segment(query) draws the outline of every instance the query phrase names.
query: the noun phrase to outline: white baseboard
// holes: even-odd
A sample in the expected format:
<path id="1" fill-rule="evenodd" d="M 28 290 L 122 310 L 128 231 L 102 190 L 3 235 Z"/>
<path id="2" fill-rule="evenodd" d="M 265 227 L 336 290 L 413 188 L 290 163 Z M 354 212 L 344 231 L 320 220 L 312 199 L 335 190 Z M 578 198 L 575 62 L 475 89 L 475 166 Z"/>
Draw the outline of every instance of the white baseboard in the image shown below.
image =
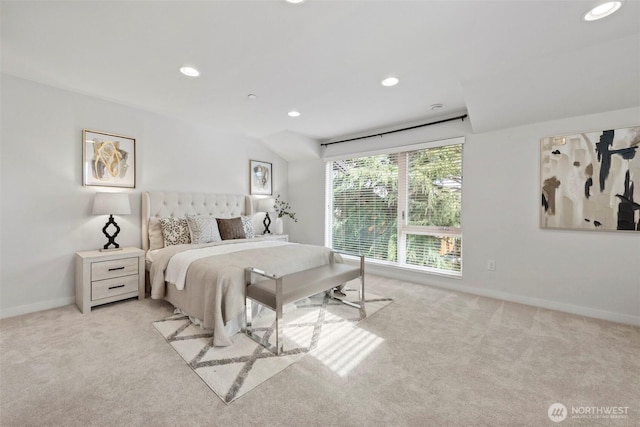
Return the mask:
<path id="1" fill-rule="evenodd" d="M 492 298 L 553 310 L 626 324 L 640 326 L 640 316 L 628 315 L 592 308 L 514 294 L 482 288 L 475 288 L 454 283 L 449 284 L 435 283 L 429 283 L 424 280 L 424 273 L 418 273 L 397 268 L 389 268 L 367 264 L 367 269 L 369 273 L 420 284 Z M 43 301 L 37 303 L 8 308 L 0 310 L 0 319 L 61 307 L 75 303 L 75 297 L 67 297 L 53 300 Z"/>
<path id="2" fill-rule="evenodd" d="M 526 296 L 483 288 L 476 288 L 456 283 L 458 278 L 454 278 L 450 283 L 433 282 L 425 279 L 428 275 L 398 268 L 388 268 L 385 266 L 379 266 L 368 264 L 366 268 L 368 273 L 419 284 L 481 296 L 552 310 L 558 311 L 625 324 L 640 326 L 640 316 L 623 314 L 604 310 Z"/>
<path id="3" fill-rule="evenodd" d="M 0 318 L 2 319 L 35 312 L 56 308 L 68 305 L 75 303 L 75 297 L 71 297 L 59 298 L 58 299 L 43 301 L 36 303 L 2 309 L 0 311 Z"/>

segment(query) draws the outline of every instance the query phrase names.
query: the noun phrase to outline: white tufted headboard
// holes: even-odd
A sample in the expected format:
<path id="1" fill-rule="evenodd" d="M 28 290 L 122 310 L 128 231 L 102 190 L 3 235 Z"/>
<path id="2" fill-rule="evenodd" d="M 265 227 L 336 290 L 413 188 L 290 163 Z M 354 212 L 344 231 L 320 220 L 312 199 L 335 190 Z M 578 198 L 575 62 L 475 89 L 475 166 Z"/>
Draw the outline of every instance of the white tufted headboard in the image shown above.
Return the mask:
<path id="1" fill-rule="evenodd" d="M 141 223 L 142 227 L 142 244 L 145 251 L 149 249 L 148 223 L 150 218 L 175 217 L 183 217 L 187 214 L 212 215 L 218 217 L 236 217 L 242 215 L 249 215 L 253 213 L 253 200 L 250 196 L 234 194 L 189 193 L 180 192 L 149 191 L 142 193 Z"/>

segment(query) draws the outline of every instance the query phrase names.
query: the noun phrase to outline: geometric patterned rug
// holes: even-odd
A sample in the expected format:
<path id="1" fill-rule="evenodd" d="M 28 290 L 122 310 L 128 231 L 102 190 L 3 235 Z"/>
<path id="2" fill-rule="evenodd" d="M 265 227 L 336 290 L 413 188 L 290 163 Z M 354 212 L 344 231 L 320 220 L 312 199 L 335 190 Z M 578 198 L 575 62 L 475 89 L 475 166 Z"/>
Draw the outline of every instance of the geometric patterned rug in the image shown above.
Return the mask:
<path id="1" fill-rule="evenodd" d="M 232 402 L 307 355 L 315 357 L 339 375 L 344 376 L 379 345 L 383 339 L 358 327 L 358 323 L 392 302 L 392 299 L 366 293 L 365 312 L 328 298 L 323 292 L 285 307 L 283 318 L 283 332 L 284 354 L 277 356 L 242 333 L 235 334 L 232 338 L 234 344 L 226 347 L 212 347 L 212 332 L 192 323 L 187 316 L 176 314 L 152 324 L 201 379 L 227 404 Z M 263 309 L 259 316 L 253 316 L 254 331 L 269 339 L 273 337 L 275 313 L 268 309 Z M 346 299 L 357 300 L 357 291 L 345 288 Z"/>

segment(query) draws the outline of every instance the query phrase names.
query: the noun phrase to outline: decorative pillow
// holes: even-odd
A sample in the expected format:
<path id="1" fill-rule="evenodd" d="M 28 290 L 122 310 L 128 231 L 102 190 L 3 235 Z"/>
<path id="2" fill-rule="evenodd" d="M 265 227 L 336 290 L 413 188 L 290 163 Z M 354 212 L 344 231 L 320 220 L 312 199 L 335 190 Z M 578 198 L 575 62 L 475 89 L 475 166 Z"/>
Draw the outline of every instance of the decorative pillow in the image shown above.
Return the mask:
<path id="1" fill-rule="evenodd" d="M 162 230 L 162 234 L 164 239 L 164 247 L 168 246 L 182 244 L 187 244 L 191 243 L 190 234 L 186 218 L 166 217 L 168 218 L 160 218 L 160 222 Z"/>
<path id="2" fill-rule="evenodd" d="M 241 220 L 243 225 L 244 232 L 247 239 L 254 238 L 255 236 L 252 220 L 253 219 L 249 216 L 241 216 Z"/>
<path id="3" fill-rule="evenodd" d="M 204 243 L 217 242 L 222 240 L 220 234 L 216 218 L 211 216 L 203 216 L 190 214 L 186 214 L 186 219 L 190 233 L 191 243 L 195 244 Z"/>
<path id="4" fill-rule="evenodd" d="M 242 220 L 239 216 L 235 218 L 225 219 L 221 218 L 217 218 L 218 227 L 222 240 L 242 239 L 246 237 Z"/>
<path id="5" fill-rule="evenodd" d="M 162 228 L 160 222 L 158 218 L 150 218 L 148 224 L 149 246 L 149 250 L 164 248 L 164 239 L 162 233 Z"/>

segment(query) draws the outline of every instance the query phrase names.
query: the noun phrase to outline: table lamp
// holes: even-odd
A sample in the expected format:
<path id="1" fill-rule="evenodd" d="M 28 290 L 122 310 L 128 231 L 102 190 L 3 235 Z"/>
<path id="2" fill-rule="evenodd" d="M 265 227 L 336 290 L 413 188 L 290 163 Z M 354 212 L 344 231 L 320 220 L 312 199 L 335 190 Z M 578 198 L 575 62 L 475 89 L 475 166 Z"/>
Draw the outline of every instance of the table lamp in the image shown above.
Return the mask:
<path id="1" fill-rule="evenodd" d="M 266 214 L 262 224 L 266 227 L 263 234 L 271 234 L 271 231 L 269 229 L 269 225 L 271 224 L 271 220 L 269 216 L 269 212 L 275 212 L 274 208 L 275 202 L 273 198 L 264 198 L 259 200 L 257 208 L 258 212 L 265 212 Z"/>
<path id="2" fill-rule="evenodd" d="M 131 213 L 129 200 L 129 196 L 124 193 L 96 193 L 93 206 L 93 215 L 109 215 L 109 219 L 102 230 L 105 235 L 108 239 L 108 241 L 100 251 L 121 250 L 118 243 L 114 242 L 116 237 L 120 231 L 120 228 L 114 220 L 113 215 L 128 215 Z M 111 225 L 115 226 L 115 232 L 112 234 L 108 234 L 107 228 Z M 110 248 L 111 244 L 115 247 Z"/>

